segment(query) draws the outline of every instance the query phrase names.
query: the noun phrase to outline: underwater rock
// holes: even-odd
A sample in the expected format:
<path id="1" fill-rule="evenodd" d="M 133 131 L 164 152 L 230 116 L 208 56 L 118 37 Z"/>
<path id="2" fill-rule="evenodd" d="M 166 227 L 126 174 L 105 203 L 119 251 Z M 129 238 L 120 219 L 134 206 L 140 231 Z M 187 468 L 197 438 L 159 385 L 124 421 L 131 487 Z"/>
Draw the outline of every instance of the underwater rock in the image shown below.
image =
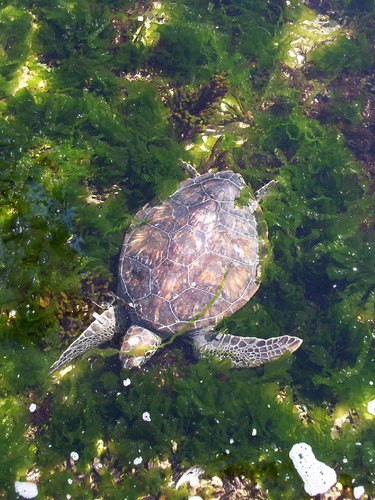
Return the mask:
<path id="1" fill-rule="evenodd" d="M 325 493 L 327 491 L 337 482 L 337 476 L 335 470 L 316 459 L 311 447 L 311 446 L 305 443 L 297 443 L 292 448 L 289 454 L 294 466 L 304 482 L 304 488 L 307 493 L 312 496 Z"/>
<path id="2" fill-rule="evenodd" d="M 228 85 L 224 76 L 220 75 L 214 75 L 203 85 L 199 89 L 181 88 L 174 89 L 173 97 L 168 101 L 172 111 L 178 134 L 182 138 L 192 137 L 205 130 L 208 125 L 212 123 L 215 113 L 219 108 L 219 104 L 228 92 Z"/>
<path id="3" fill-rule="evenodd" d="M 31 482 L 24 481 L 15 481 L 14 488 L 15 486 L 15 491 L 20 497 L 28 499 L 35 498 L 38 494 L 38 489 L 36 484 Z"/>

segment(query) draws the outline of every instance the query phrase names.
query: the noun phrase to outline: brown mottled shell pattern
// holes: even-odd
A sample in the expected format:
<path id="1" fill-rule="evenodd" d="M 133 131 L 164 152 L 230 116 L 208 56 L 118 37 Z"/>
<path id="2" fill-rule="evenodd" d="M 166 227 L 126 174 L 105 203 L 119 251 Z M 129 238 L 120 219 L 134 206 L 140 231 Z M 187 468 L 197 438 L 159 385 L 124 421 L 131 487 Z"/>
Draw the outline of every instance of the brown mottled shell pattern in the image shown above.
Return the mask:
<path id="1" fill-rule="evenodd" d="M 138 212 L 125 238 L 119 263 L 120 294 L 129 305 L 135 322 L 167 335 L 178 331 L 188 325 L 188 331 L 215 324 L 225 317 L 232 314 L 246 304 L 258 289 L 257 274 L 259 248 L 256 221 L 253 211 L 257 205 L 254 200 L 253 206 L 240 206 L 234 202 L 246 184 L 241 176 L 231 171 L 210 173 L 184 181 L 178 190 L 161 204 L 152 208 L 146 207 Z"/>

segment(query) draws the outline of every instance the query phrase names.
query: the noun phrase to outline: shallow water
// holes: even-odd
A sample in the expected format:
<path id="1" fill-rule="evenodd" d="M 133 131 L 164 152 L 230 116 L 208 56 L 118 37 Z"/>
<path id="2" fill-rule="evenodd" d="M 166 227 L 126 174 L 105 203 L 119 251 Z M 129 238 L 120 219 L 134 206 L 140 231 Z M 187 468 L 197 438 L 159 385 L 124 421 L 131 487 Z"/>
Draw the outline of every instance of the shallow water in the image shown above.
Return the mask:
<path id="1" fill-rule="evenodd" d="M 288 456 L 295 442 L 310 443 L 317 458 L 335 469 L 343 489 L 363 485 L 368 495 L 374 494 L 374 417 L 368 410 L 368 403 L 375 399 L 373 363 L 374 279 L 373 171 L 371 167 L 374 115 L 372 110 L 373 20 L 369 5 L 346 2 L 346 11 L 318 12 L 296 2 L 208 2 L 142 3 L 63 0 L 59 2 L 0 2 L 0 187 L 1 191 L 0 220 L 0 360 L 0 497 L 15 498 L 14 481 L 36 480 L 40 498 L 188 498 L 186 485 L 177 492 L 174 485 L 184 470 L 199 464 L 206 470 L 202 478 L 221 477 L 228 492 L 231 480 L 238 475 L 252 499 L 256 486 L 266 498 L 304 498 L 303 484 Z M 172 192 L 184 176 L 177 159 L 182 158 L 198 167 L 228 167 L 239 171 L 254 190 L 273 178 L 279 183 L 261 207 L 268 226 L 269 244 L 260 290 L 245 307 L 221 326 L 234 334 L 264 337 L 286 334 L 302 336 L 304 343 L 294 355 L 254 370 L 230 370 L 226 363 L 194 360 L 189 346 L 180 339 L 157 354 L 141 373 L 122 371 L 114 351 L 95 350 L 80 360 L 64 376 L 48 377 L 49 366 L 90 321 L 91 313 L 116 290 L 117 259 L 123 235 L 137 209 Z M 195 493 L 209 499 L 221 487 L 202 482 Z M 344 29 L 342 16 L 350 16 Z"/>

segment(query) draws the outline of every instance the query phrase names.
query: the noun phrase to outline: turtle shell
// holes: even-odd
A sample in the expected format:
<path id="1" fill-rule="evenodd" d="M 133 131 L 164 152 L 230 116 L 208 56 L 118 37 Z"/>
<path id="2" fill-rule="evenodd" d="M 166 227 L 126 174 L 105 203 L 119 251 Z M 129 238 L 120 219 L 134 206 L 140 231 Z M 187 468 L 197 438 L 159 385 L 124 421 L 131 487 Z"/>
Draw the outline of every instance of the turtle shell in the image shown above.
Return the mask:
<path id="1" fill-rule="evenodd" d="M 123 243 L 119 266 L 119 294 L 128 303 L 134 322 L 159 332 L 167 336 L 184 328 L 190 332 L 209 325 L 214 325 L 225 317 L 232 314 L 246 304 L 258 289 L 257 274 L 259 248 L 256 219 L 254 214 L 257 204 L 254 199 L 249 205 L 241 206 L 235 201 L 246 184 L 241 176 L 231 171 L 205 174 L 182 182 L 179 189 L 158 206 L 144 208 L 137 213 Z"/>

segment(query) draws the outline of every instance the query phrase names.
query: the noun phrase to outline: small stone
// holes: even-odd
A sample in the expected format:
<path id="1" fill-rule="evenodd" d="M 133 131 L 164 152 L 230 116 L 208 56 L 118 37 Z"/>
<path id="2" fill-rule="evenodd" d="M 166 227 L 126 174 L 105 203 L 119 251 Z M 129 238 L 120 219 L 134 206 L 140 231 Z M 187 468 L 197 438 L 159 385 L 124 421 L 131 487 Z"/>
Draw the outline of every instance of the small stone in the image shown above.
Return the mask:
<path id="1" fill-rule="evenodd" d="M 223 487 L 223 483 L 221 479 L 217 476 L 213 476 L 211 480 L 211 483 L 213 487 L 217 488 L 221 488 Z"/>
<path id="2" fill-rule="evenodd" d="M 38 489 L 36 484 L 31 482 L 23 481 L 25 482 L 19 481 L 15 481 L 14 488 L 15 486 L 15 491 L 19 496 L 23 498 L 30 499 L 35 498 L 38 494 Z"/>
<path id="3" fill-rule="evenodd" d="M 139 457 L 137 457 L 133 460 L 133 464 L 136 465 L 140 465 L 142 463 L 143 459 L 140 455 Z"/>
<path id="4" fill-rule="evenodd" d="M 34 413 L 36 411 L 37 407 L 38 406 L 34 403 L 31 403 L 29 407 L 29 411 L 30 413 Z"/>
<path id="5" fill-rule="evenodd" d="M 69 478 L 67 480 L 68 484 L 72 485 L 71 484 L 73 483 L 73 479 Z"/>
<path id="6" fill-rule="evenodd" d="M 123 381 L 123 385 L 126 387 L 130 385 L 131 385 L 131 381 L 130 378 L 128 378 Z"/>
<path id="7" fill-rule="evenodd" d="M 365 488 L 362 486 L 357 486 L 353 488 L 353 494 L 355 499 L 358 500 L 365 494 Z"/>
<path id="8" fill-rule="evenodd" d="M 77 461 L 79 460 L 79 454 L 77 452 L 73 451 L 72 451 L 70 455 L 71 459 L 76 462 Z"/>
<path id="9" fill-rule="evenodd" d="M 371 415 L 375 415 L 375 398 L 367 403 L 367 410 Z"/>
<path id="10" fill-rule="evenodd" d="M 252 429 L 252 434 L 250 435 L 255 436 L 257 435 L 257 429 L 255 428 Z"/>

